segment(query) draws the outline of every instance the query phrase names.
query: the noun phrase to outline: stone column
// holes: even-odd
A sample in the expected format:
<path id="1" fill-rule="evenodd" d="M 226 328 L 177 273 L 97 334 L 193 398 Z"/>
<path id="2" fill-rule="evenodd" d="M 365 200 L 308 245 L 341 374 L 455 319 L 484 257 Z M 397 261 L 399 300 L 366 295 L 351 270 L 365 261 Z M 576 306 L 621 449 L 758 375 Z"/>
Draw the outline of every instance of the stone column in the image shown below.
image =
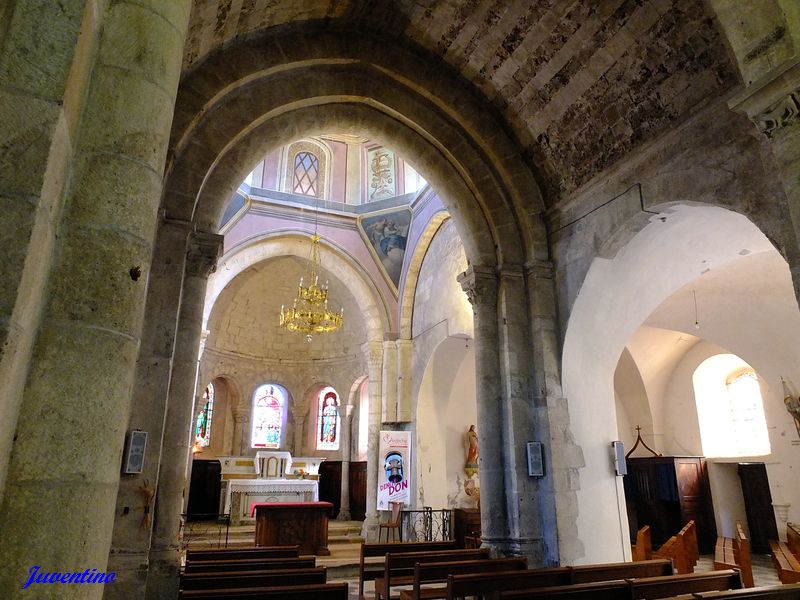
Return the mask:
<path id="1" fill-rule="evenodd" d="M 498 280 L 494 268 L 473 265 L 458 277 L 459 282 L 466 293 L 473 307 L 475 348 L 476 388 L 478 423 L 480 477 L 481 483 L 481 515 L 483 543 L 495 553 L 503 554 L 509 551 L 510 535 L 508 520 L 509 508 L 507 504 L 504 457 L 505 447 L 503 386 L 499 360 L 498 297 Z"/>
<path id="2" fill-rule="evenodd" d="M 544 561 L 540 507 L 538 503 L 540 495 L 539 483 L 543 480 L 528 476 L 526 442 L 537 441 L 544 443 L 544 455 L 549 456 L 549 430 L 545 428 L 537 434 L 537 414 L 531 391 L 531 380 L 534 372 L 531 354 L 531 333 L 528 300 L 523 268 L 517 265 L 504 265 L 500 271 L 500 284 L 498 302 L 500 324 L 500 365 L 503 378 L 504 461 L 506 480 L 506 491 L 509 509 L 508 519 L 511 539 L 505 552 L 527 556 L 531 565 L 541 566 Z M 547 422 L 546 410 L 539 418 Z M 547 471 L 546 476 L 552 478 L 552 471 Z"/>
<path id="3" fill-rule="evenodd" d="M 64 572 L 106 567 L 112 534 L 124 438 L 130 409 L 133 380 L 144 311 L 146 286 L 156 228 L 165 157 L 190 7 L 189 0 L 160 3 L 115 2 L 108 7 L 80 121 L 64 209 L 60 217 L 46 295 L 20 407 L 0 517 L 2 531 L 0 585 L 5 598 L 30 598 L 30 591 L 21 589 L 19 577 L 35 564 Z M 102 584 L 67 590 L 55 585 L 37 591 L 38 597 L 101 598 Z M 16 107 L 23 115 L 28 107 L 21 104 Z M 35 137 L 28 136 L 28 144 L 38 143 Z"/>
<path id="4" fill-rule="evenodd" d="M 179 570 L 179 544 L 180 518 L 187 489 L 186 465 L 190 455 L 192 419 L 197 381 L 199 347 L 202 331 L 202 317 L 208 276 L 214 269 L 222 248 L 222 236 L 200 232 L 192 234 L 187 255 L 177 334 L 165 423 L 155 507 L 153 538 L 149 558 L 149 570 L 147 580 L 147 598 L 177 598 Z"/>
<path id="5" fill-rule="evenodd" d="M 294 433 L 293 454 L 296 456 L 303 456 L 303 452 L 305 431 L 305 425 L 308 412 L 308 408 L 304 406 L 299 406 L 301 407 L 292 408 L 292 414 L 294 418 L 294 425 L 295 423 Z"/>
<path id="6" fill-rule="evenodd" d="M 233 411 L 234 425 L 234 433 L 231 453 L 237 455 L 244 455 L 249 448 L 249 435 L 250 409 L 250 405 L 245 406 L 237 406 Z"/>
<path id="7" fill-rule="evenodd" d="M 397 356 L 397 347 L 394 340 L 383 341 L 382 401 L 382 422 L 397 422 L 397 369 L 398 365 Z"/>
<path id="8" fill-rule="evenodd" d="M 369 412 L 367 466 L 366 517 L 362 528 L 362 535 L 368 542 L 377 541 L 379 517 L 377 510 L 377 497 L 378 471 L 380 460 L 378 455 L 379 449 L 379 434 L 381 426 L 383 346 L 381 342 L 376 341 L 365 343 L 362 347 L 367 359 L 369 388 Z"/>
<path id="9" fill-rule="evenodd" d="M 796 56 L 791 62 L 775 68 L 731 100 L 729 104 L 733 110 L 747 114 L 761 133 L 767 139 L 778 169 L 780 179 L 787 197 L 788 210 L 794 237 L 794 245 L 782 248 L 790 267 L 796 297 L 800 303 L 800 61 Z"/>
<path id="10" fill-rule="evenodd" d="M 410 422 L 414 419 L 412 410 L 413 402 L 412 394 L 413 386 L 412 364 L 413 360 L 413 340 L 403 339 L 396 340 L 397 353 L 397 422 Z"/>
<path id="11" fill-rule="evenodd" d="M 158 232 L 148 286 L 146 309 L 147 319 L 144 325 L 137 364 L 132 407 L 128 430 L 140 429 L 149 433 L 143 469 L 138 475 L 122 475 L 117 496 L 113 538 L 109 561 L 109 570 L 116 573 L 115 585 L 106 587 L 105 598 L 122 600 L 143 597 L 146 583 L 148 558 L 152 529 L 152 504 L 148 507 L 150 524 L 146 526 L 143 488 L 157 485 L 161 446 L 178 321 L 188 239 L 192 226 L 190 222 L 162 221 Z"/>
<path id="12" fill-rule="evenodd" d="M 342 435 L 340 445 L 342 452 L 341 483 L 340 509 L 337 520 L 351 520 L 350 505 L 349 472 L 351 457 L 351 432 L 354 406 L 348 404 L 345 408 L 345 413 L 342 419 Z"/>

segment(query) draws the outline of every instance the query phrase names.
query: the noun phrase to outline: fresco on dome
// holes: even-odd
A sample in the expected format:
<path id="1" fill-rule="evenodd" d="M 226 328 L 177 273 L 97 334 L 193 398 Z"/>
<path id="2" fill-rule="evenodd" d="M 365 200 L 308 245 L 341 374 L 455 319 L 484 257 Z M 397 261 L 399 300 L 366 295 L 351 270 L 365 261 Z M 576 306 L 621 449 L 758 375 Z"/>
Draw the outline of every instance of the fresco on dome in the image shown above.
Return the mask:
<path id="1" fill-rule="evenodd" d="M 380 266 L 395 295 L 397 295 L 406 248 L 407 238 L 411 220 L 411 210 L 407 208 L 393 209 L 358 217 L 359 230 Z"/>

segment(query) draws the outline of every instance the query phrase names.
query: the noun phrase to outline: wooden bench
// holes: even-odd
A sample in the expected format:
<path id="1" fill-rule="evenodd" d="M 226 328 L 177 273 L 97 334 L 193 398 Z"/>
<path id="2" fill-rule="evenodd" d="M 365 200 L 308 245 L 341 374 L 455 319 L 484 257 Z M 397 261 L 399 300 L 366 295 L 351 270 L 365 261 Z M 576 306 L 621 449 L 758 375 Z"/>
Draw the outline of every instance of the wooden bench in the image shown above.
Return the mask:
<path id="1" fill-rule="evenodd" d="M 681 574 L 692 573 L 699 558 L 695 521 L 691 520 L 674 536 L 673 536 L 658 549 L 652 553 L 653 557 L 664 558 L 668 558 L 672 560 L 677 573 Z"/>
<path id="2" fill-rule="evenodd" d="M 406 552 L 386 553 L 385 558 L 383 575 L 374 579 L 375 591 L 375 598 L 379 600 L 384 599 L 389 600 L 392 586 L 409 585 L 413 584 L 413 574 L 416 564 L 476 560 L 485 560 L 489 558 L 489 548 L 483 549 L 463 549 L 423 552 Z"/>
<path id="3" fill-rule="evenodd" d="M 787 545 L 796 558 L 800 559 L 800 525 L 791 523 L 787 523 Z"/>
<path id="4" fill-rule="evenodd" d="M 772 553 L 773 564 L 776 570 L 779 580 L 783 583 L 800 583 L 800 562 L 790 550 L 788 545 L 781 542 L 771 541 L 769 542 Z"/>
<path id="5" fill-rule="evenodd" d="M 501 571 L 517 571 L 527 569 L 527 558 L 522 557 L 473 560 L 427 563 L 416 563 L 414 568 L 412 589 L 400 591 L 400 600 L 429 600 L 446 598 L 446 586 L 428 587 L 421 587 L 427 584 L 446 582 L 449 575 L 462 574 L 489 573 Z"/>
<path id="6" fill-rule="evenodd" d="M 299 557 L 299 546 L 289 546 L 253 547 L 242 548 L 194 550 L 188 550 L 186 556 L 187 562 L 199 560 L 231 560 L 253 558 L 290 558 Z"/>
<path id="7" fill-rule="evenodd" d="M 679 574 L 666 576 L 617 580 L 552 587 L 495 592 L 494 600 L 648 600 L 715 590 L 741 589 L 742 585 L 739 570 L 723 570 L 701 573 Z"/>
<path id="8" fill-rule="evenodd" d="M 715 569 L 737 568 L 741 571 L 744 587 L 750 588 L 755 586 L 754 585 L 750 555 L 750 546 L 740 521 L 736 521 L 735 538 L 726 538 L 722 537 L 718 538 L 715 549 L 714 566 Z"/>
<path id="9" fill-rule="evenodd" d="M 736 590 L 696 593 L 692 595 L 699 600 L 709 599 L 710 600 L 722 600 L 726 599 L 737 600 L 795 600 L 800 597 L 800 584 L 791 584 L 787 585 L 781 585 L 747 588 Z"/>
<path id="10" fill-rule="evenodd" d="M 427 542 L 402 542 L 380 543 L 362 543 L 360 551 L 359 572 L 359 600 L 364 599 L 364 582 L 373 580 L 383 575 L 383 561 L 387 553 L 396 552 L 421 552 L 441 550 L 456 550 L 456 540 L 447 541 Z M 371 562 L 367 559 L 381 557 L 380 561 Z"/>
<path id="11" fill-rule="evenodd" d="M 208 561 L 194 561 L 185 565 L 184 573 L 204 573 L 234 571 L 260 571 L 276 569 L 287 569 L 310 568 L 315 567 L 315 557 L 294 558 L 252 559 Z"/>
<path id="12" fill-rule="evenodd" d="M 222 600 L 307 600 L 348 600 L 348 583 L 341 583 L 298 585 L 279 587 L 267 587 L 220 590 L 197 590 L 184 592 L 181 597 L 185 599 Z"/>
<path id="13" fill-rule="evenodd" d="M 180 581 L 180 588 L 181 592 L 187 591 L 263 587 L 282 587 L 288 585 L 295 585 L 299 582 L 306 584 L 319 584 L 326 583 L 326 570 L 323 566 L 309 569 L 278 569 L 270 571 L 210 573 L 195 573 L 182 575 Z"/>
<path id="14" fill-rule="evenodd" d="M 548 568 L 467 575 L 452 575 L 447 578 L 446 599 L 452 600 L 469 596 L 488 596 L 497 591 L 547 587 L 599 582 L 606 580 L 622 580 L 627 578 L 671 575 L 673 571 L 671 560 L 655 559 L 647 561 L 597 564 Z"/>
<path id="15" fill-rule="evenodd" d="M 632 561 L 640 561 L 652 559 L 652 546 L 650 526 L 646 525 L 637 531 L 636 539 L 636 543 L 631 546 L 632 552 Z"/>

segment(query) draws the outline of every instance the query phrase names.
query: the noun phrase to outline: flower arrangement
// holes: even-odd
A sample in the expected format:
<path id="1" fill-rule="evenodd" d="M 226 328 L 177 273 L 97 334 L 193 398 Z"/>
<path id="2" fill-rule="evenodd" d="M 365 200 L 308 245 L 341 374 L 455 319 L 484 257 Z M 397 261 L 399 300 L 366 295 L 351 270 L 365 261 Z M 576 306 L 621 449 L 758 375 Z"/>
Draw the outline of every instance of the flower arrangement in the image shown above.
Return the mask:
<path id="1" fill-rule="evenodd" d="M 299 479 L 306 479 L 307 475 L 307 473 L 304 469 L 300 468 L 301 469 L 295 469 L 293 472 L 294 476 Z"/>

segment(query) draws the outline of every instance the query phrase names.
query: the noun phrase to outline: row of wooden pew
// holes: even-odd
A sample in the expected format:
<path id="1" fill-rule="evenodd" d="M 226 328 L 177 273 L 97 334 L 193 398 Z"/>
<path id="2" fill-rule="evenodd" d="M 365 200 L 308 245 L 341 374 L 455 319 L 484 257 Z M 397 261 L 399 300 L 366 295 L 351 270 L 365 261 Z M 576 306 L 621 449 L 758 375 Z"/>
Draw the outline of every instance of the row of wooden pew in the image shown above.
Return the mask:
<path id="1" fill-rule="evenodd" d="M 662 559 L 634 562 L 534 569 L 528 569 L 525 558 L 490 559 L 485 549 L 457 550 L 452 542 L 416 542 L 412 543 L 362 544 L 359 571 L 359 599 L 366 599 L 365 582 L 374 581 L 376 600 L 385 600 L 396 597 L 397 588 L 404 587 L 400 592 L 400 600 L 425 600 L 473 597 L 499 599 L 576 600 L 635 600 L 741 588 L 742 584 L 738 570 L 728 570 L 674 575 L 671 559 Z M 373 557 L 381 557 L 382 561 L 370 562 Z"/>
<path id="2" fill-rule="evenodd" d="M 773 562 L 780 581 L 783 583 L 800 583 L 800 526 L 791 523 L 787 523 L 787 542 L 785 543 L 778 541 L 770 541 L 770 545 L 772 552 Z"/>
<path id="3" fill-rule="evenodd" d="M 299 546 L 277 546 L 239 549 L 197 550 L 188 550 L 184 571 L 181 576 L 179 598 L 184 599 L 228 600 L 251 599 L 310 600 L 348 600 L 348 583 L 326 583 L 326 569 L 315 565 L 315 557 L 300 557 Z"/>
<path id="4" fill-rule="evenodd" d="M 648 560 L 655 558 L 666 558 L 671 559 L 676 572 L 680 574 L 692 573 L 699 559 L 699 554 L 695 522 L 691 519 L 678 533 L 670 538 L 657 550 L 653 550 L 649 524 L 637 531 L 636 543 L 632 547 L 632 557 L 634 561 Z M 726 570 L 730 566 L 719 567 Z"/>

